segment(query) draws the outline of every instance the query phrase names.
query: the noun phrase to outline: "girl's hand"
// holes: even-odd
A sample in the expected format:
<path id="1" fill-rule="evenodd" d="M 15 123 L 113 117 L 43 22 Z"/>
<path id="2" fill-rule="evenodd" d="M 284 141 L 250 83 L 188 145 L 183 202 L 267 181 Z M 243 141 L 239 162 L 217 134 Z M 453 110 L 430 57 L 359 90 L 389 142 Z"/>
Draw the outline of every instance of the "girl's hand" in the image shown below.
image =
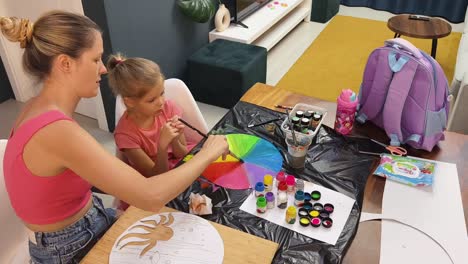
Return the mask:
<path id="1" fill-rule="evenodd" d="M 206 140 L 203 145 L 202 149 L 199 152 L 209 157 L 211 161 L 215 161 L 217 159 L 221 156 L 223 156 L 223 161 L 228 153 L 229 155 L 229 148 L 226 137 L 223 135 L 210 135 Z"/>
<path id="2" fill-rule="evenodd" d="M 179 129 L 173 126 L 171 121 L 169 121 L 162 127 L 159 142 L 159 146 L 164 149 L 168 149 L 167 148 L 172 141 L 179 136 L 181 132 L 180 133 Z"/>
<path id="3" fill-rule="evenodd" d="M 179 121 L 179 116 L 176 115 L 174 116 L 170 119 L 171 124 L 174 128 L 178 129 L 179 133 L 182 134 L 183 132 L 183 128 L 184 130 L 185 126 L 182 122 Z"/>

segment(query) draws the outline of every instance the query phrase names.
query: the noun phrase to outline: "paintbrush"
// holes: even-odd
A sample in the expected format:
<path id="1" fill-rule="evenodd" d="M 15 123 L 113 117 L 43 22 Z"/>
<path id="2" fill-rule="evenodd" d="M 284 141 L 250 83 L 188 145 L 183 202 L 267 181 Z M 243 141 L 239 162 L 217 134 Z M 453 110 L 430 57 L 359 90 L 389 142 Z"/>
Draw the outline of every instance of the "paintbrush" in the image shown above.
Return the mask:
<path id="1" fill-rule="evenodd" d="M 255 124 L 250 124 L 246 127 L 250 128 L 263 125 L 277 121 L 282 120 L 282 118 L 276 118 L 274 119 L 273 119 L 263 122 Z"/>
<path id="2" fill-rule="evenodd" d="M 286 109 L 286 111 L 288 123 L 289 124 L 292 135 L 292 139 L 293 139 L 294 146 L 298 146 L 296 136 L 294 131 L 294 127 L 293 126 L 290 118 L 288 109 Z"/>
<path id="3" fill-rule="evenodd" d="M 208 138 L 208 135 L 202 132 L 194 127 L 184 120 L 180 118 L 178 120 L 185 125 L 190 128 L 197 132 L 199 134 L 206 139 Z M 230 155 L 237 159 L 242 163 L 244 163 L 244 160 L 239 157 L 230 151 Z"/>
<path id="4" fill-rule="evenodd" d="M 180 118 L 178 118 L 179 121 L 185 125 L 193 130 L 206 139 L 207 138 L 209 137 L 204 133 L 199 130 L 188 123 L 182 119 Z"/>

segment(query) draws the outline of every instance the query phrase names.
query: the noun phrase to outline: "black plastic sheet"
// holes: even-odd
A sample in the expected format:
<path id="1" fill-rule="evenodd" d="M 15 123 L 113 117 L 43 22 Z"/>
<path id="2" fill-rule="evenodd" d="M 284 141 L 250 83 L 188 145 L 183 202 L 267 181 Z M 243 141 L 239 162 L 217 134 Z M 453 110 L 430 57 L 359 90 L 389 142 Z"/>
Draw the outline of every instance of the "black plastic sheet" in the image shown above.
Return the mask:
<path id="1" fill-rule="evenodd" d="M 287 147 L 284 139 L 284 135 L 280 128 L 282 121 L 275 121 L 276 127 L 274 132 L 267 131 L 263 125 L 247 129 L 248 124 L 254 124 L 280 117 L 286 117 L 285 113 L 277 112 L 245 102 L 238 102 L 222 119 L 213 129 L 211 133 L 225 134 L 240 133 L 255 135 L 269 141 L 276 146 L 283 156 L 283 170 L 288 173 L 304 180 L 318 184 L 341 193 L 356 200 L 346 224 L 335 246 L 308 237 L 250 214 L 239 209 L 252 190 L 232 190 L 221 187 L 213 192 L 212 184 L 208 186 L 201 181 L 196 181 L 184 192 L 167 205 L 180 211 L 189 212 L 188 204 L 190 192 L 205 194 L 212 199 L 213 209 L 213 215 L 202 216 L 208 220 L 222 224 L 278 243 L 279 246 L 272 263 L 340 263 L 346 251 L 349 247 L 356 233 L 361 210 L 365 185 L 376 157 L 359 154 L 357 146 L 371 148 L 367 139 L 343 137 L 330 128 L 325 126 L 321 127 L 308 152 L 305 168 L 299 170 L 289 167 L 286 161 Z M 201 146 L 202 142 L 190 152 L 195 154 Z"/>

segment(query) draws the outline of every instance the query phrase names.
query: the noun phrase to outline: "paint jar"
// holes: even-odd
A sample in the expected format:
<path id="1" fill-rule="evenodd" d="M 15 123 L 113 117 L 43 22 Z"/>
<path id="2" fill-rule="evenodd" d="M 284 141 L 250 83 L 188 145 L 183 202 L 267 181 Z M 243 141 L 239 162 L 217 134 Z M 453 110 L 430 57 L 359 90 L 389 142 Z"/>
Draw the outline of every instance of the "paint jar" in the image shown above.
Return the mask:
<path id="1" fill-rule="evenodd" d="M 316 112 L 312 117 L 311 124 L 312 128 L 315 130 L 319 125 L 321 118 L 322 120 L 322 115 L 320 113 Z"/>
<path id="2" fill-rule="evenodd" d="M 285 209 L 287 207 L 288 203 L 288 197 L 286 192 L 282 191 L 283 192 L 279 192 L 277 196 L 277 207 L 281 209 Z"/>
<path id="3" fill-rule="evenodd" d="M 315 111 L 310 110 L 308 110 L 304 112 L 303 118 L 308 118 L 309 120 L 310 122 L 313 116 L 314 112 Z M 310 126 L 310 123 L 307 125 Z"/>
<path id="4" fill-rule="evenodd" d="M 298 191 L 304 191 L 304 181 L 301 179 L 296 179 L 295 185 L 295 189 L 296 193 Z M 310 198 L 310 193 L 309 196 Z M 305 196 L 305 193 L 304 194 Z"/>
<path id="5" fill-rule="evenodd" d="M 261 197 L 265 195 L 265 187 L 263 183 L 264 182 L 257 182 L 255 186 L 255 196 L 257 197 Z"/>
<path id="6" fill-rule="evenodd" d="M 284 192 L 286 195 L 287 190 L 287 186 L 286 181 L 281 181 L 278 186 L 277 195 L 278 195 L 282 192 Z"/>
<path id="7" fill-rule="evenodd" d="M 295 205 L 300 207 L 301 206 L 304 204 L 304 192 L 300 190 L 295 193 L 295 199 L 294 203 Z"/>
<path id="8" fill-rule="evenodd" d="M 306 203 L 311 201 L 311 194 L 307 192 L 304 192 L 304 202 Z"/>
<path id="9" fill-rule="evenodd" d="M 313 200 L 315 201 L 320 200 L 321 196 L 321 193 L 318 191 L 313 191 L 311 194 L 312 201 Z"/>
<path id="10" fill-rule="evenodd" d="M 276 176 L 276 187 L 278 187 L 279 183 L 283 181 L 285 181 L 286 177 L 286 174 L 282 171 L 280 171 Z"/>
<path id="11" fill-rule="evenodd" d="M 271 192 L 267 192 L 265 196 L 267 203 L 267 209 L 273 209 L 275 206 L 275 197 L 273 193 Z"/>
<path id="12" fill-rule="evenodd" d="M 323 210 L 323 205 L 320 203 L 314 203 L 313 207 L 313 211 L 314 210 L 320 211 L 319 212 Z"/>
<path id="13" fill-rule="evenodd" d="M 289 193 L 294 193 L 295 183 L 295 177 L 293 175 L 289 175 L 286 177 L 287 191 Z"/>
<path id="14" fill-rule="evenodd" d="M 325 203 L 327 204 L 324 204 L 324 212 L 325 210 L 328 214 L 332 214 L 334 212 L 334 208 L 333 204 L 329 203 Z"/>
<path id="15" fill-rule="evenodd" d="M 311 225 L 314 227 L 318 227 L 322 224 L 322 220 L 320 218 L 316 217 L 315 218 L 311 218 Z"/>
<path id="16" fill-rule="evenodd" d="M 286 218 L 285 216 L 286 223 L 290 224 L 294 224 L 296 220 L 296 215 L 297 211 L 295 207 L 293 206 L 289 206 L 286 211 Z"/>
<path id="17" fill-rule="evenodd" d="M 300 225 L 304 227 L 305 227 L 309 226 L 310 222 L 309 218 L 305 217 L 301 217 L 299 221 Z"/>
<path id="18" fill-rule="evenodd" d="M 293 117 L 291 120 L 293 127 L 294 130 L 298 132 L 301 132 L 300 118 L 297 117 Z"/>
<path id="19" fill-rule="evenodd" d="M 308 211 L 312 210 L 313 208 L 313 204 L 309 202 L 303 202 L 305 203 L 301 206 Z"/>
<path id="20" fill-rule="evenodd" d="M 304 115 L 304 111 L 298 110 L 297 112 L 296 110 L 295 116 L 301 119 L 301 117 L 302 119 Z"/>
<path id="21" fill-rule="evenodd" d="M 328 218 L 329 218 L 329 214 L 327 212 L 323 211 L 321 211 L 319 215 L 319 216 L 322 220 Z"/>
<path id="22" fill-rule="evenodd" d="M 309 215 L 309 213 L 307 209 L 303 208 L 299 208 L 298 212 L 298 216 L 301 218 L 310 216 Z"/>
<path id="23" fill-rule="evenodd" d="M 263 184 L 264 182 L 265 191 L 270 193 L 273 188 L 273 176 L 268 174 L 267 173 L 264 177 Z"/>
<path id="24" fill-rule="evenodd" d="M 319 211 L 312 209 L 314 210 L 309 211 L 309 215 L 312 219 L 313 218 L 319 217 L 320 213 Z"/>
<path id="25" fill-rule="evenodd" d="M 322 221 L 322 226 L 326 228 L 331 228 L 333 224 L 333 220 L 330 218 L 324 218 Z"/>
<path id="26" fill-rule="evenodd" d="M 310 119 L 306 118 L 302 118 L 301 121 L 301 132 L 305 134 L 308 134 L 309 130 Z"/>
<path id="27" fill-rule="evenodd" d="M 256 204 L 257 206 L 257 213 L 265 213 L 267 208 L 267 203 L 266 198 L 262 196 L 263 197 L 258 197 L 257 200 Z"/>

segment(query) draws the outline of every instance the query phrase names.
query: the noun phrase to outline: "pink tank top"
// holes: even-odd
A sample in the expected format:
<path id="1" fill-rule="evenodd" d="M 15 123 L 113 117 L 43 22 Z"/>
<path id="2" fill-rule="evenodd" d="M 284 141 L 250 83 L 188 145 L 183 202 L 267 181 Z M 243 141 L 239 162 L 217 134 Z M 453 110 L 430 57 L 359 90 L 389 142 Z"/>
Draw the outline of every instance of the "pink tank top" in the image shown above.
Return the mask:
<path id="1" fill-rule="evenodd" d="M 55 223 L 65 219 L 75 214 L 86 205 L 91 196 L 91 185 L 69 169 L 58 175 L 46 177 L 36 176 L 27 168 L 23 159 L 23 153 L 24 147 L 32 136 L 42 128 L 56 121 L 63 120 L 73 121 L 73 120 L 57 110 L 46 112 L 23 123 L 18 129 L 13 132 L 8 141 L 3 162 L 6 189 L 12 206 L 19 218 L 27 223 L 41 225 Z"/>

